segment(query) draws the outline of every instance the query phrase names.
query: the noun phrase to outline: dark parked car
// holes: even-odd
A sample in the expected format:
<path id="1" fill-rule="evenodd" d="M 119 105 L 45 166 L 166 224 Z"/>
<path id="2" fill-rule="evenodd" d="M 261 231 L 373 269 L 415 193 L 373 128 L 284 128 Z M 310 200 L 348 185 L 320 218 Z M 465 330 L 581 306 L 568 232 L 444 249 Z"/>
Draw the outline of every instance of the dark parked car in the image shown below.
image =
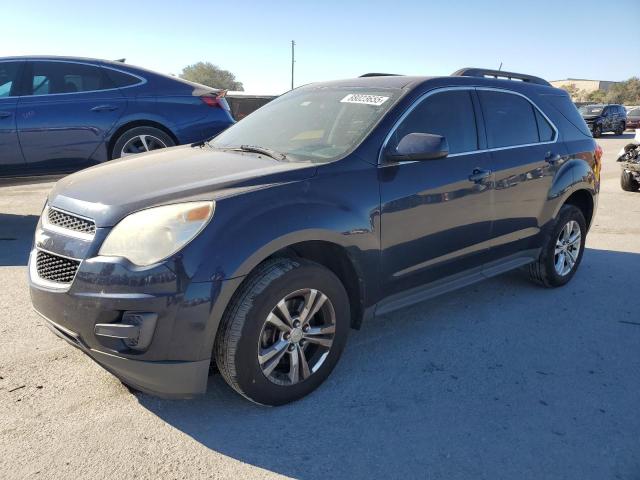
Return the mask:
<path id="1" fill-rule="evenodd" d="M 601 152 L 568 95 L 536 77 L 468 68 L 447 77 L 378 76 L 307 85 L 280 96 L 208 142 L 169 149 L 88 169 L 60 180 L 50 194 L 37 228 L 29 265 L 32 303 L 53 331 L 82 350 L 132 387 L 163 396 L 188 396 L 205 391 L 212 362 L 236 391 L 258 403 L 276 405 L 300 398 L 319 386 L 337 363 L 351 327 L 359 328 L 365 320 L 519 267 L 526 267 L 532 279 L 546 287 L 559 287 L 570 281 L 581 263 L 586 235 L 596 210 Z M 489 78 L 485 75 L 504 75 L 521 81 Z"/>
<path id="2" fill-rule="evenodd" d="M 214 89 L 118 62 L 77 58 L 45 57 L 15 57 L 0 59 L 0 176 L 70 172 L 122 156 L 202 140 L 218 133 L 233 123 L 226 101 Z"/>
<path id="3" fill-rule="evenodd" d="M 608 105 L 588 105 L 580 107 L 579 111 L 586 122 L 594 137 L 596 138 L 600 137 L 602 133 L 613 132 L 617 135 L 622 135 L 626 129 L 627 113 L 623 105 L 610 104 Z"/>
<path id="4" fill-rule="evenodd" d="M 228 91 L 225 96 L 233 117 L 237 122 L 259 108 L 263 106 L 275 98 L 277 97 L 273 95 L 261 95 L 242 92 Z"/>
<path id="5" fill-rule="evenodd" d="M 640 107 L 635 107 L 627 111 L 627 115 L 626 126 L 627 129 L 640 129 Z"/>

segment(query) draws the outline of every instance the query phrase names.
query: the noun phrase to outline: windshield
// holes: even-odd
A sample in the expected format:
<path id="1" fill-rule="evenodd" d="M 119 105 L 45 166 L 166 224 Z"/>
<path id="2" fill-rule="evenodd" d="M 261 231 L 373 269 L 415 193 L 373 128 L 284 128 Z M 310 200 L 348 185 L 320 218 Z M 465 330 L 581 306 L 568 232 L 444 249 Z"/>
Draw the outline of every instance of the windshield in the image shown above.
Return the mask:
<path id="1" fill-rule="evenodd" d="M 401 92 L 397 89 L 308 86 L 293 91 L 274 100 L 245 118 L 219 135 L 208 144 L 215 148 L 239 148 L 243 146 L 255 146 L 272 150 L 284 155 L 287 159 L 320 162 L 328 162 L 340 158 L 357 147 L 375 125 L 390 108 Z"/>
<path id="2" fill-rule="evenodd" d="M 603 106 L 598 106 L 590 105 L 588 106 L 583 106 L 579 108 L 580 113 L 583 115 L 598 115 L 602 114 Z"/>

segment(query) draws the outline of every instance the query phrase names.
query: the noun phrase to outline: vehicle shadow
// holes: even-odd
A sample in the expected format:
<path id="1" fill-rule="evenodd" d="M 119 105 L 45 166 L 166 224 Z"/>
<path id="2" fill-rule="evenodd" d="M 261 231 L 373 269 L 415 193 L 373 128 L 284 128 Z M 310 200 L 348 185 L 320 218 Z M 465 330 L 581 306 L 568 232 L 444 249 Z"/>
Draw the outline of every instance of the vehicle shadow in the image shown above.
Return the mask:
<path id="1" fill-rule="evenodd" d="M 530 283 L 521 272 L 513 272 L 368 322 L 361 331 L 353 331 L 340 363 L 326 383 L 308 397 L 288 406 L 269 408 L 254 405 L 232 392 L 219 375 L 211 376 L 207 395 L 190 401 L 168 401 L 136 393 L 140 405 L 211 450 L 273 472 L 303 479 L 346 478 L 599 478 L 630 478 L 640 470 L 635 433 L 640 430 L 636 390 L 628 386 L 640 383 L 640 360 L 637 355 L 640 323 L 628 304 L 620 301 L 620 293 L 637 282 L 640 254 L 587 249 L 582 267 L 571 283 L 564 288 L 548 290 Z M 615 454 L 602 455 L 608 445 L 615 445 Z"/>
<path id="2" fill-rule="evenodd" d="M 0 266 L 22 266 L 27 265 L 29 253 L 37 223 L 39 218 L 37 215 L 20 215 L 4 213 L 0 213 Z"/>

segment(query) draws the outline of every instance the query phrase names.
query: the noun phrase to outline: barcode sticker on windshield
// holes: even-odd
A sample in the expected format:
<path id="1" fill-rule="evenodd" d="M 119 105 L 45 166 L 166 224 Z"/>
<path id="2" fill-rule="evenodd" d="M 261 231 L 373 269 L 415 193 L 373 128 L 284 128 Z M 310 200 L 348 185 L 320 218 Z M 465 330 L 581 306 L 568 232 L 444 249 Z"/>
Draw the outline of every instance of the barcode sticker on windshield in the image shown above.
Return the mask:
<path id="1" fill-rule="evenodd" d="M 349 94 L 343 98 L 340 102 L 343 103 L 352 103 L 379 106 L 389 99 L 389 97 L 376 95 L 360 94 Z"/>

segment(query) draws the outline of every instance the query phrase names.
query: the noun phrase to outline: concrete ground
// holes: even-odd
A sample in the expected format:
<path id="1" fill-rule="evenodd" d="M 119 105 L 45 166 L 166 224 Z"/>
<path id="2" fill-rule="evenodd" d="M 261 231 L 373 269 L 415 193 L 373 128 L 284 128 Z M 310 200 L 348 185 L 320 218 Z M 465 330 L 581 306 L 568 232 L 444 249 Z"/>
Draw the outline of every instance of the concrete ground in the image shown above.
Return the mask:
<path id="1" fill-rule="evenodd" d="M 605 151 L 600 205 L 579 273 L 567 287 L 551 291 L 530 284 L 520 272 L 511 273 L 370 322 L 360 331 L 353 331 L 340 363 L 328 381 L 312 395 L 292 405 L 276 408 L 257 407 L 232 392 L 218 375 L 210 378 L 208 395 L 193 401 L 166 401 L 131 392 L 82 353 L 52 335 L 30 307 L 26 278 L 27 253 L 37 218 L 52 182 L 44 181 L 0 186 L 0 474 L 3 479 L 48 478 L 274 478 L 280 475 L 308 479 L 335 478 L 524 479 L 640 479 L 640 194 L 621 191 L 615 153 L 630 139 L 605 135 L 599 141 Z"/>

